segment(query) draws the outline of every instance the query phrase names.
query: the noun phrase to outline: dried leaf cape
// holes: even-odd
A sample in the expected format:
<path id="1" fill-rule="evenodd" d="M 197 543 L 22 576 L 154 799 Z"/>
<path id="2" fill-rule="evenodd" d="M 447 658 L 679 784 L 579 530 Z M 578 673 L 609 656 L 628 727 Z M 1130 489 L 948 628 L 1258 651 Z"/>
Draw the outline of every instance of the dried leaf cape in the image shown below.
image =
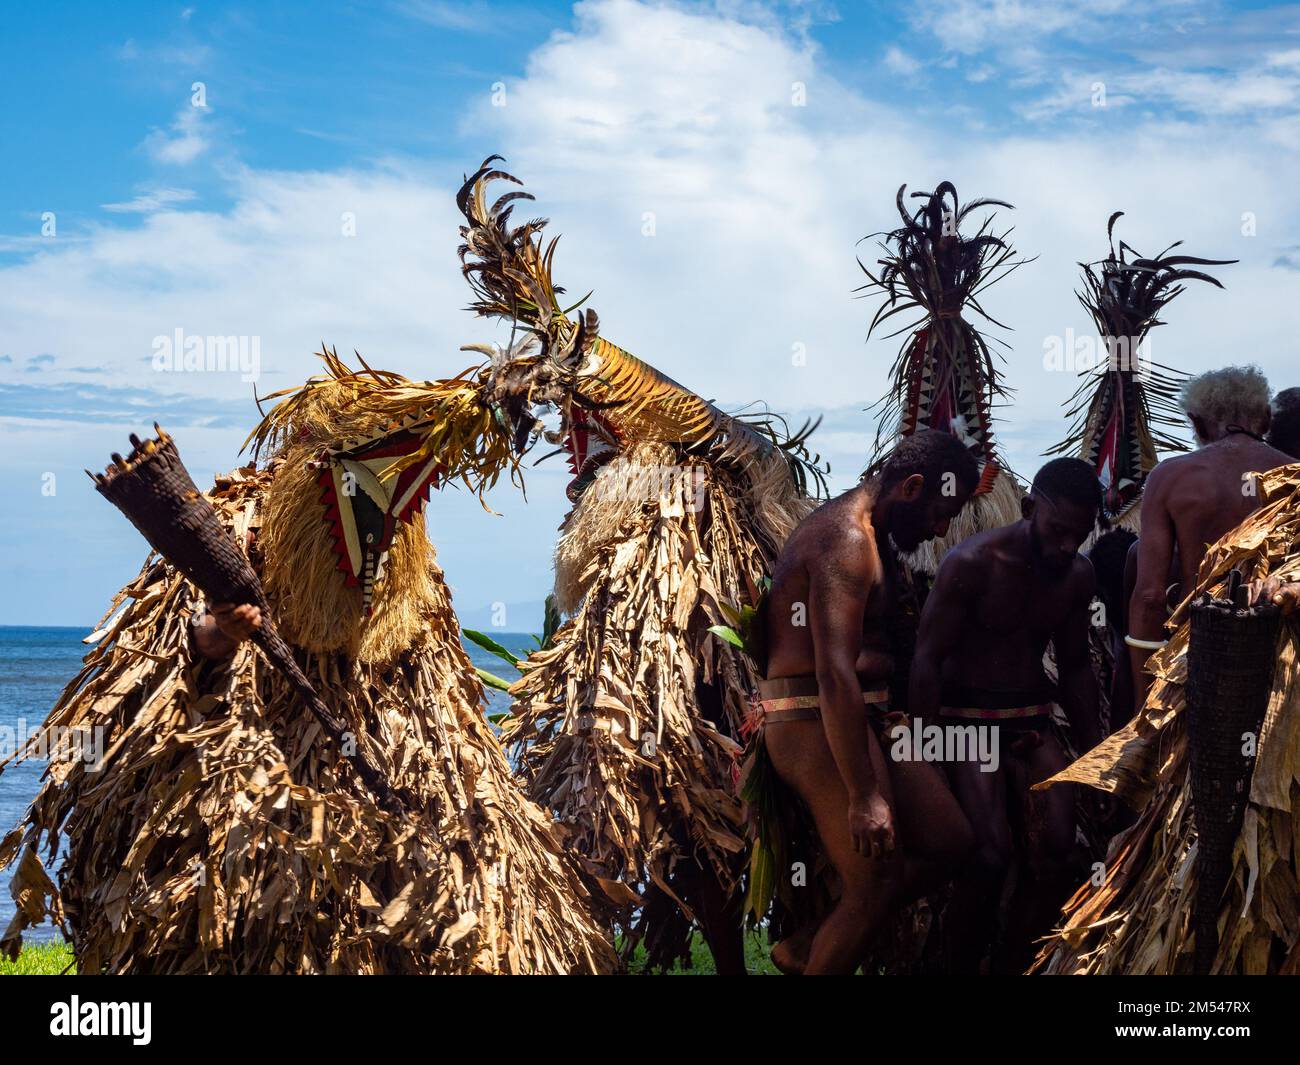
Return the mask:
<path id="1" fill-rule="evenodd" d="M 997 199 L 978 199 L 961 206 L 954 185 L 944 181 L 933 191 L 910 194 L 923 202 L 910 214 L 905 204 L 905 185 L 899 189 L 895 202 L 903 225 L 882 235 L 878 274 L 858 261 L 869 281 L 857 291 L 885 297 L 872 319 L 868 337 L 893 316 L 917 311 L 920 317 L 887 336 L 906 335 L 892 369 L 892 389 L 875 408 L 880 413 L 872 471 L 880 466 L 897 440 L 928 428 L 952 433 L 965 443 L 982 468 L 977 492 L 953 521 L 945 538 L 928 541 L 906 558 L 910 568 L 932 576 L 948 549 L 976 532 L 1009 524 L 1019 519 L 1022 488 L 997 454 L 991 420 L 994 402 L 1009 395 L 988 338 L 964 317 L 969 310 L 997 326 L 1002 325 L 983 310 L 979 296 L 985 289 L 1023 264 L 1007 241 L 1011 231 L 993 234 L 994 215 L 987 216 L 973 235 L 962 235 L 960 227 L 973 210 L 1011 205 Z"/>
<path id="2" fill-rule="evenodd" d="M 18 860 L 12 887 L 18 911 L 2 942 L 15 955 L 24 929 L 50 916 L 71 940 L 80 972 L 96 973 L 557 973 L 606 971 L 617 964 L 606 934 L 588 909 L 592 898 L 543 810 L 522 795 L 482 710 L 482 689 L 459 640 L 459 626 L 422 519 L 430 487 L 456 479 L 481 495 L 513 461 L 505 421 L 484 399 L 481 379 L 469 371 L 449 381 L 417 382 L 369 368 L 353 372 L 333 352 L 323 352 L 326 373 L 280 399 L 251 437 L 265 462 L 218 478 L 208 497 L 260 576 L 279 628 L 311 682 L 394 784 L 415 801 L 418 816 L 397 817 L 381 807 L 280 675 L 245 642 L 227 663 L 208 662 L 195 651 L 189 629 L 204 608 L 197 590 L 156 555 L 116 597 L 81 671 L 65 690 L 43 726 L 48 745 L 97 737 L 100 761 L 55 757 L 23 822 L 0 843 L 0 866 Z M 57 884 L 45 870 L 58 854 Z"/>
<path id="3" fill-rule="evenodd" d="M 551 275 L 556 239 L 542 244 L 543 219 L 511 227 L 511 205 L 530 194 L 514 190 L 489 203 L 488 184 L 517 180 L 493 168 L 495 156 L 467 180 L 458 201 L 466 219 L 461 255 L 479 315 L 509 320 L 526 338 L 498 356 L 497 389 L 519 411 L 540 405 L 559 414 L 560 428 L 547 436 L 567 456 L 574 478 L 568 490 L 572 504 L 555 551 L 555 596 L 567 618 L 548 647 L 531 655 L 511 693 L 516 701 L 504 735 L 533 798 L 550 808 L 571 833 L 571 844 L 616 900 L 640 913 L 624 942 L 644 942 L 652 966 L 687 955 L 701 869 L 738 901 L 748 851 L 743 808 L 735 788 L 742 735 L 757 677 L 748 658 L 707 631 L 724 620 L 723 605 L 756 602 L 761 584 L 789 532 L 814 505 L 806 490 L 823 475 L 803 444 L 809 428 L 791 435 L 777 416 L 732 417 L 601 336 L 596 313 L 563 306 Z"/>
<path id="4" fill-rule="evenodd" d="M 1075 454 L 1093 466 L 1103 486 L 1103 513 L 1108 523 L 1140 532 L 1140 497 L 1147 477 L 1158 461 L 1158 452 L 1187 452 L 1189 444 L 1173 432 L 1185 420 L 1175 398 L 1185 375 L 1146 357 L 1145 346 L 1150 330 L 1164 323 L 1159 316 L 1167 304 L 1184 290 L 1183 280 L 1201 280 L 1222 288 L 1218 279 L 1188 266 L 1223 265 L 1235 262 L 1169 254 L 1183 243 L 1179 241 L 1154 258 L 1146 258 L 1122 241 L 1115 245 L 1114 227 L 1123 212 L 1114 212 L 1107 221 L 1109 256 L 1097 263 L 1081 263 L 1083 287 L 1076 295 L 1095 323 L 1106 354 L 1098 366 L 1081 369 L 1079 387 L 1068 402 L 1067 417 L 1074 421 L 1066 438 L 1046 454 Z"/>
<path id="5" fill-rule="evenodd" d="M 1052 779 L 1087 784 L 1117 794 L 1140 814 L 1136 823 L 1113 840 L 1101 885 L 1084 884 L 1065 907 L 1060 928 L 1045 946 L 1034 967 L 1045 973 L 1184 974 L 1192 971 L 1195 947 L 1192 916 L 1198 888 L 1198 838 L 1187 732 L 1188 604 L 1205 590 L 1220 591 L 1230 570 L 1240 569 L 1247 581 L 1272 576 L 1291 581 L 1300 580 L 1300 465 L 1289 465 L 1262 475 L 1263 507 L 1206 551 L 1195 589 L 1170 621 L 1177 627 L 1167 646 L 1150 659 L 1155 678 L 1147 703 L 1131 723 Z M 1242 827 L 1230 852 L 1227 886 L 1218 906 L 1218 945 L 1209 971 L 1230 974 L 1300 973 L 1300 663 L 1297 658 L 1295 621 L 1282 625 L 1266 715 L 1261 729 Z"/>

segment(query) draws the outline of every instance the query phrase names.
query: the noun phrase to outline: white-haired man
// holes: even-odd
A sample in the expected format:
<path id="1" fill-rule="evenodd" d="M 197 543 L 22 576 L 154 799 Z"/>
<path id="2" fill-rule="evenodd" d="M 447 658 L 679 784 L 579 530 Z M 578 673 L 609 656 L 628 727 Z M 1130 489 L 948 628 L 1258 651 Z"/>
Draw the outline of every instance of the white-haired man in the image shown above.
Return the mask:
<path id="1" fill-rule="evenodd" d="M 1271 418 L 1269 385 L 1263 374 L 1253 365 L 1212 371 L 1186 381 L 1182 391 L 1182 406 L 1193 427 L 1198 449 L 1160 462 L 1150 473 L 1143 491 L 1141 539 L 1137 545 L 1136 581 L 1130 602 L 1128 642 L 1137 707 L 1142 707 L 1151 678 L 1144 668 L 1147 658 L 1164 643 L 1168 590 L 1175 583 L 1190 592 L 1207 547 L 1235 527 L 1260 505 L 1256 475 L 1295 460 L 1265 442 Z M 1270 585 L 1268 592 L 1289 612 L 1294 609 L 1295 585 L 1282 591 Z"/>

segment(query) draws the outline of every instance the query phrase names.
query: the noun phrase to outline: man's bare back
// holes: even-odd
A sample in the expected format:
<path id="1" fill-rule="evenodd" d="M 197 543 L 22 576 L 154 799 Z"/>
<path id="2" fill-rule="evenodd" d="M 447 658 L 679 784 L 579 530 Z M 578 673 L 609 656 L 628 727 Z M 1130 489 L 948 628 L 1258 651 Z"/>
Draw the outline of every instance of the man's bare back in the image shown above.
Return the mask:
<path id="1" fill-rule="evenodd" d="M 1153 648 L 1162 644 L 1169 605 L 1169 576 L 1177 558 L 1180 588 L 1172 598 L 1178 601 L 1192 592 L 1206 549 L 1248 517 L 1261 503 L 1257 475 L 1295 460 L 1244 431 L 1230 431 L 1220 439 L 1190 453 L 1161 461 L 1150 473 L 1143 492 L 1141 537 L 1138 542 L 1135 583 L 1129 606 L 1129 653 L 1135 708 L 1143 707 L 1152 679 L 1145 666 Z"/>
<path id="2" fill-rule="evenodd" d="M 1294 461 L 1290 456 L 1246 434 L 1234 433 L 1220 441 L 1158 463 L 1149 476 L 1144 493 L 1142 508 L 1143 538 L 1158 532 L 1162 523 L 1178 549 L 1183 589 L 1191 590 L 1207 547 L 1222 537 L 1259 507 L 1257 475 Z"/>

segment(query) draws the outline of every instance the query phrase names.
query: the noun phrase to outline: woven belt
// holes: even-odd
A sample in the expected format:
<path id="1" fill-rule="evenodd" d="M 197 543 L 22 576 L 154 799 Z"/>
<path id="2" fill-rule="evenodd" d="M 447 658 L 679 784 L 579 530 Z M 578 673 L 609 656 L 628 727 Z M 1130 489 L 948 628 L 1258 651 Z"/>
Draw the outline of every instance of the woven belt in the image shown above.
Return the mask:
<path id="1" fill-rule="evenodd" d="M 1052 712 L 1052 703 L 1041 703 L 1016 707 L 1000 708 L 956 707 L 944 706 L 940 707 L 940 716 L 954 718 L 989 721 L 1014 720 L 1050 716 Z"/>
<path id="2" fill-rule="evenodd" d="M 765 724 L 802 720 L 817 720 L 821 719 L 820 700 L 816 678 L 812 676 L 801 676 L 759 681 L 759 704 Z M 884 710 L 888 710 L 889 694 L 888 689 L 875 689 L 862 692 L 863 704 Z"/>

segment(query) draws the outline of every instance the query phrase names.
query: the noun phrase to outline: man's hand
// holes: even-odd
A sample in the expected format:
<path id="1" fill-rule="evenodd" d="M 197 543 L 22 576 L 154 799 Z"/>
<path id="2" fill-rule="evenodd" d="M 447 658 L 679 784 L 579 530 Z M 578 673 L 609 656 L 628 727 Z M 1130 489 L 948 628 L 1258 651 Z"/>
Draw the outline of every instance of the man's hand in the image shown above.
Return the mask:
<path id="1" fill-rule="evenodd" d="M 261 628 L 262 620 L 259 606 L 249 604 L 213 603 L 210 607 L 210 612 L 217 626 L 224 635 L 236 644 L 251 637 L 252 633 Z"/>
<path id="2" fill-rule="evenodd" d="M 1261 582 L 1252 582 L 1253 593 L 1251 604 L 1259 604 L 1270 602 L 1280 607 L 1282 616 L 1287 617 L 1293 615 L 1300 607 L 1300 582 L 1284 582 L 1276 577 L 1270 577 Z"/>
<path id="3" fill-rule="evenodd" d="M 848 810 L 849 826 L 856 852 L 872 858 L 886 857 L 895 849 L 895 837 L 893 813 L 883 794 L 878 791 L 861 799 L 851 799 Z"/>
<path id="4" fill-rule="evenodd" d="M 259 607 L 249 604 L 216 603 L 210 605 L 206 615 L 199 620 L 194 629 L 195 644 L 200 654 L 210 659 L 221 660 L 231 657 L 240 644 L 262 626 L 262 619 Z"/>

